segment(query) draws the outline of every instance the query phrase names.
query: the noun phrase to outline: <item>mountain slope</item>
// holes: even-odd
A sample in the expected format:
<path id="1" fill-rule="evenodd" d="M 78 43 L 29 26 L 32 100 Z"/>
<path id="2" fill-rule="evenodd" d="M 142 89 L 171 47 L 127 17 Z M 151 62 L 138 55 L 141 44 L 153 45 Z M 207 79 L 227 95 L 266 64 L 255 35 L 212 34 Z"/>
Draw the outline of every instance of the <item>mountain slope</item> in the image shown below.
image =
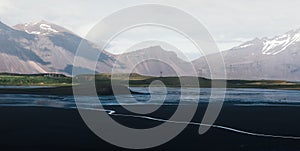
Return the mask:
<path id="1" fill-rule="evenodd" d="M 41 69 L 40 70 L 40 66 L 45 65 L 48 63 L 46 62 L 36 54 L 29 49 L 26 45 L 30 45 L 31 41 L 34 41 L 35 36 L 31 35 L 28 35 L 26 32 L 20 31 L 15 30 L 6 25 L 2 23 L 0 23 L 0 68 L 1 72 L 16 72 L 29 73 L 44 72 L 44 69 Z M 46 71 L 48 69 L 46 68 L 45 68 Z"/>
<path id="2" fill-rule="evenodd" d="M 256 39 L 246 42 L 239 46 L 233 48 L 227 51 L 222 52 L 224 60 L 226 67 L 227 77 L 230 79 L 271 79 L 288 80 L 292 80 L 299 81 L 300 79 L 300 38 L 300 29 L 296 30 L 293 30 L 281 35 L 270 38 L 266 38 Z M 202 57 L 192 62 L 199 68 L 204 71 L 202 76 L 209 76 L 208 67 L 204 64 L 206 59 Z M 214 60 L 214 55 L 210 55 L 206 58 Z"/>
<path id="3" fill-rule="evenodd" d="M 100 51 L 97 46 L 87 41 L 67 30 L 59 26 L 43 21 L 34 23 L 30 23 L 22 25 L 20 24 L 15 26 L 16 30 L 2 23 L 0 25 L 0 60 L 0 71 L 3 72 L 29 73 L 58 72 L 70 75 L 72 74 L 73 62 L 77 48 L 82 41 L 85 45 L 85 48 L 88 53 Z M 114 60 L 113 55 L 112 55 L 104 51 L 98 61 L 100 65 L 96 72 L 109 72 L 111 64 Z M 80 55 L 80 64 L 79 68 L 85 71 L 93 70 L 91 65 L 95 64 L 95 61 Z"/>
<path id="4" fill-rule="evenodd" d="M 116 71 L 114 72 L 132 73 L 132 72 L 141 74 L 145 75 L 158 76 L 180 76 L 193 75 L 194 71 L 192 64 L 183 60 L 179 58 L 178 57 L 175 52 L 165 50 L 159 46 L 154 46 L 152 47 L 146 48 L 134 51 L 134 52 L 125 53 L 117 56 L 116 59 L 123 64 L 121 65 L 123 66 L 116 66 L 114 70 Z"/>
<path id="5" fill-rule="evenodd" d="M 0 57 L 2 61 L 0 67 L 0 72 L 30 73 L 58 72 L 70 75 L 72 74 L 73 64 L 73 60 L 80 42 L 84 42 L 84 47 L 88 53 L 94 53 L 100 51 L 97 46 L 86 40 L 85 40 L 66 29 L 57 25 L 43 21 L 38 22 L 14 25 L 14 29 L 3 24 L 1 30 L 3 34 L 0 37 L 2 39 L 0 49 L 1 56 Z M 96 72 L 105 73 L 110 73 L 113 68 L 117 72 L 123 72 L 125 73 L 134 72 L 146 75 L 163 76 L 189 75 L 193 69 L 190 63 L 184 61 L 177 57 L 175 53 L 164 50 L 158 46 L 147 48 L 119 55 L 111 55 L 104 50 L 97 62 Z M 80 66 L 74 68 L 79 68 L 84 73 L 95 70 L 92 68 L 96 61 L 90 59 L 86 56 L 80 56 Z M 140 61 L 145 59 L 149 61 L 140 62 Z"/>
<path id="6" fill-rule="evenodd" d="M 217 62 L 219 61 L 214 54 L 202 57 L 192 62 L 195 68 L 188 62 L 182 60 L 173 52 L 165 50 L 158 46 L 143 49 L 119 55 L 112 55 L 104 50 L 97 62 L 87 56 L 79 56 L 80 65 L 76 67 L 73 67 L 73 60 L 76 54 L 77 48 L 82 41 L 87 53 L 95 53 L 101 51 L 96 45 L 80 37 L 68 30 L 57 25 L 44 21 L 17 25 L 12 28 L 0 22 L 0 72 L 30 73 L 58 72 L 70 75 L 72 74 L 72 69 L 75 68 L 81 69 L 83 73 L 94 70 L 93 65 L 97 63 L 96 72 L 105 73 L 110 73 L 113 67 L 115 72 L 131 73 L 135 72 L 140 74 L 156 76 L 174 76 L 178 75 L 182 76 L 199 74 L 197 75 L 210 78 L 210 71 L 205 59 L 209 59 Z M 272 38 L 256 38 L 232 49 L 222 52 L 225 61 L 226 71 L 228 79 L 267 79 L 290 80 L 300 81 L 300 29 L 290 31 L 284 34 L 276 36 Z M 213 67 L 218 69 L 219 67 Z"/>

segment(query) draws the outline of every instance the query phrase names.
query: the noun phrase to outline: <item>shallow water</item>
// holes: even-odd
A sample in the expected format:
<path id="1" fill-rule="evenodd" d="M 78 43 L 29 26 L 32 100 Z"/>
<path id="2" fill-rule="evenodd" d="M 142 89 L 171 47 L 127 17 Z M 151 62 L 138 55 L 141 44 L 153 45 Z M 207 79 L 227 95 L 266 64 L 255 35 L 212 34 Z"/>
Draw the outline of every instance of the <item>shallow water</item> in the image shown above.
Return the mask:
<path id="1" fill-rule="evenodd" d="M 101 102 L 102 105 L 135 105 L 154 104 L 175 105 L 179 103 L 188 104 L 196 104 L 200 102 L 208 102 L 211 94 L 211 89 L 207 88 L 185 88 L 181 90 L 180 88 L 167 88 L 166 92 L 162 91 L 161 88 L 156 88 L 149 90 L 148 88 L 132 87 L 133 91 L 145 93 L 145 94 L 122 95 L 112 96 L 88 97 L 84 96 L 80 96 L 77 103 L 81 103 L 81 107 L 92 108 L 97 108 Z M 261 106 L 286 106 L 291 105 L 296 106 L 300 106 L 300 91 L 288 90 L 281 90 L 259 89 L 227 89 L 226 92 L 225 103 L 229 103 L 237 105 L 250 106 L 258 105 Z M 43 95 L 19 94 L 0 94 L 0 106 L 43 106 L 48 107 L 71 108 L 75 108 L 76 106 L 75 101 L 73 96 L 65 96 Z"/>

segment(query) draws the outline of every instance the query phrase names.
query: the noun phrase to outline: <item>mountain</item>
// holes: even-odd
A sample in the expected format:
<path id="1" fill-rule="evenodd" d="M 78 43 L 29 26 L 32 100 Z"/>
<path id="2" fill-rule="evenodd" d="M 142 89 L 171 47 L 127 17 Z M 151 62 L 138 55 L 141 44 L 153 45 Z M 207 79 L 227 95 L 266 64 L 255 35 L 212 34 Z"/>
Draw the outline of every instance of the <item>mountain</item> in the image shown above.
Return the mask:
<path id="1" fill-rule="evenodd" d="M 45 72 L 35 63 L 39 63 L 41 65 L 45 65 L 48 63 L 44 61 L 39 57 L 39 56 L 30 50 L 25 47 L 24 45 L 29 45 L 30 41 L 34 40 L 35 36 L 27 34 L 26 32 L 20 31 L 15 30 L 6 25 L 2 23 L 0 23 L 0 71 L 3 72 L 22 72 L 26 73 L 33 72 Z"/>
<path id="2" fill-rule="evenodd" d="M 41 21 L 29 23 L 22 24 L 18 24 L 14 26 L 15 29 L 27 32 L 28 34 L 45 35 L 57 33 L 63 33 L 61 32 L 68 33 L 72 33 L 72 32 L 64 28 L 54 24 L 48 22 L 43 20 L 41 20 Z"/>
<path id="3" fill-rule="evenodd" d="M 120 66 L 116 66 L 114 70 L 116 71 L 114 72 L 120 72 L 125 73 L 132 72 L 141 74 L 145 75 L 158 76 L 175 76 L 180 75 L 178 76 L 196 75 L 194 71 L 193 66 L 190 62 L 187 62 L 179 58 L 175 52 L 171 51 L 164 50 L 162 47 L 158 46 L 152 46 L 154 47 L 150 47 L 119 55 L 115 58 L 123 64 Z"/>
<path id="4" fill-rule="evenodd" d="M 80 42 L 84 43 L 84 47 L 88 53 L 95 53 L 101 51 L 96 45 L 76 35 L 70 31 L 62 27 L 42 20 L 43 21 L 15 25 L 13 28 L 1 23 L 0 28 L 0 45 L 0 72 L 27 73 L 37 73 L 56 72 L 71 75 L 73 67 L 73 61 L 75 54 Z M 151 47 L 119 55 L 113 55 L 105 51 L 101 55 L 97 61 L 96 72 L 103 73 L 110 73 L 112 69 L 117 72 L 121 72 L 125 73 L 134 72 L 141 74 L 157 76 L 163 75 L 164 76 L 189 75 L 193 69 L 190 63 L 184 61 L 177 57 L 176 53 L 169 51 L 167 51 L 158 46 Z M 74 67 L 80 69 L 84 74 L 93 70 L 94 60 L 90 60 L 87 56 L 80 56 L 80 67 Z M 143 62 L 139 62 L 149 58 L 150 60 Z M 155 61 L 157 60 L 160 60 L 164 62 Z M 139 65 L 135 66 L 138 61 Z"/>
<path id="5" fill-rule="evenodd" d="M 292 30 L 288 32 L 281 35 L 276 36 L 272 38 L 256 38 L 250 41 L 244 43 L 227 51 L 222 52 L 226 69 L 228 79 L 271 79 L 288 80 L 292 80 L 299 81 L 300 79 L 300 29 L 296 30 Z M 202 57 L 192 62 L 198 69 L 202 70 L 203 76 L 209 76 L 209 72 L 208 67 L 205 63 L 205 58 Z M 208 59 L 214 60 L 216 56 L 213 54 L 206 57 Z"/>
<path id="6" fill-rule="evenodd" d="M 81 41 L 84 45 L 87 53 L 93 53 L 101 51 L 96 45 L 86 40 L 85 40 L 66 29 L 57 25 L 43 21 L 17 25 L 12 28 L 0 22 L 0 71 L 3 72 L 26 73 L 35 73 L 58 72 L 70 75 L 72 74 L 73 62 L 77 48 Z M 111 64 L 115 61 L 113 55 L 106 52 L 107 51 L 102 51 L 103 53 L 97 62 L 98 64 L 97 72 L 109 72 L 111 68 Z M 84 56 L 80 56 L 80 66 L 76 67 L 85 71 L 93 71 L 92 66 L 96 62 Z"/>
<path id="7" fill-rule="evenodd" d="M 158 76 L 195 75 L 195 71 L 199 76 L 210 78 L 210 71 L 205 59 L 219 62 L 215 54 L 208 55 L 200 58 L 193 61 L 192 64 L 181 59 L 172 51 L 165 50 L 159 46 L 150 47 L 119 55 L 114 55 L 99 49 L 99 47 L 91 42 L 82 38 L 70 31 L 64 28 L 46 21 L 33 22 L 35 23 L 18 24 L 12 28 L 0 22 L 0 72 L 27 73 L 34 73 L 57 72 L 72 75 L 72 68 L 78 68 L 84 73 L 94 71 L 93 65 L 97 63 L 96 72 L 103 73 L 110 73 L 112 69 L 118 73 L 122 73 L 135 72 L 140 74 Z M 222 52 L 226 69 L 227 79 L 268 79 L 285 80 L 300 81 L 300 28 L 271 38 L 256 38 L 231 49 Z M 92 54 L 102 51 L 102 54 L 96 62 L 87 56 L 80 56 L 80 62 L 79 66 L 73 67 L 73 62 L 78 46 L 82 42 L 87 53 Z M 222 69 L 216 66 L 210 68 Z"/>

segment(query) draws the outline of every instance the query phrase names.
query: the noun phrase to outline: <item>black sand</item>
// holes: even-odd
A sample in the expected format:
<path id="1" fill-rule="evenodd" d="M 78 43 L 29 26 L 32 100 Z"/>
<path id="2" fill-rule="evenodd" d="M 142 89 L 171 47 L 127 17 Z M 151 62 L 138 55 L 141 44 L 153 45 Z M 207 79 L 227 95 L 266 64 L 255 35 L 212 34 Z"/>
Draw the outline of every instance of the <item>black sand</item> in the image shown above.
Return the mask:
<path id="1" fill-rule="evenodd" d="M 112 145 L 100 139 L 89 130 L 82 120 L 77 110 L 69 109 L 61 109 L 41 107 L 0 107 L 0 118 L 1 122 L 0 131 L 0 150 L 73 150 L 126 150 Z M 148 150 L 224 150 L 238 150 L 269 151 L 273 150 L 280 151 L 300 150 L 300 140 L 260 137 L 247 135 L 225 130 L 213 128 L 203 135 L 198 135 L 198 126 L 190 125 L 176 138 L 165 144 Z M 239 107 L 228 104 L 224 106 L 220 115 L 215 124 L 239 129 L 252 132 L 271 134 L 300 136 L 300 107 Z M 117 120 L 128 125 L 138 125 L 142 127 L 149 127 L 161 124 L 154 121 L 129 117 L 113 117 Z M 151 116 L 167 118 L 176 107 L 169 106 L 165 106 Z M 200 121 L 205 108 L 201 106 L 193 121 Z M 107 107 L 113 109 L 119 112 L 127 112 L 116 106 Z"/>

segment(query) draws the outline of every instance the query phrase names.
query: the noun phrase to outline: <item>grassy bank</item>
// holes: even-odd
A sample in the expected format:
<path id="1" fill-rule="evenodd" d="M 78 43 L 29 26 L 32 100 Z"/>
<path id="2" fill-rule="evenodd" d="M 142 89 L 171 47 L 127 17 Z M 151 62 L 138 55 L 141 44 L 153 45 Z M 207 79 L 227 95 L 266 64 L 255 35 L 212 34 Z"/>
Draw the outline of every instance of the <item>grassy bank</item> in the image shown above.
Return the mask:
<path id="1" fill-rule="evenodd" d="M 0 74 L 0 85 L 9 86 L 70 86 L 72 83 L 72 78 L 70 77 L 56 75 L 50 76 L 52 75 L 27 75 L 9 74 Z"/>
<path id="2" fill-rule="evenodd" d="M 111 79 L 115 80 L 118 85 L 125 85 L 128 81 L 129 76 L 129 85 L 137 87 L 149 86 L 153 81 L 158 80 L 163 82 L 165 86 L 172 87 L 178 87 L 182 86 L 187 87 L 195 87 L 199 86 L 203 88 L 210 88 L 212 80 L 198 77 L 180 77 L 182 78 L 174 77 L 157 77 L 145 76 L 137 74 L 132 74 L 128 75 L 124 74 L 115 75 L 105 74 L 99 74 L 95 76 L 91 75 L 81 75 L 73 77 L 76 85 L 79 84 L 89 83 L 95 80 L 97 85 L 103 86 L 110 87 L 111 83 Z M 8 86 L 72 86 L 72 77 L 68 77 L 63 75 L 57 74 L 38 74 L 32 75 L 10 74 L 0 74 L 0 85 Z M 300 90 L 300 83 L 294 82 L 283 81 L 269 80 L 227 80 L 227 88 L 254 88 L 275 89 L 279 89 Z M 199 80 L 199 83 L 194 82 Z M 220 80 L 216 80 L 219 81 L 224 81 Z"/>

